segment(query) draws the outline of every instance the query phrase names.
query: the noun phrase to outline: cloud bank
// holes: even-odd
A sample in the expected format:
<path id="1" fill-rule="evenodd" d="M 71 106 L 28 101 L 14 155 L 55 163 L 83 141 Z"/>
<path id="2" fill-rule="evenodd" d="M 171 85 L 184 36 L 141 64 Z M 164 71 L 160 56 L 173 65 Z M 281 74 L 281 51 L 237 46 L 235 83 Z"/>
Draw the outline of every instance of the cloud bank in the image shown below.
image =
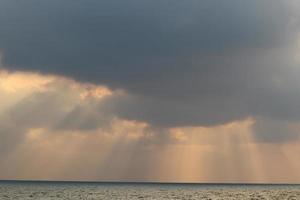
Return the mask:
<path id="1" fill-rule="evenodd" d="M 299 107 L 297 103 L 300 97 L 297 86 L 299 69 L 299 45 L 294 45 L 298 41 L 299 29 L 299 7 L 295 1 L 270 0 L 243 2 L 232 0 L 224 2 L 216 1 L 150 1 L 142 2 L 134 0 L 122 1 L 59 1 L 55 0 L 50 2 L 30 0 L 26 2 L 8 1 L 1 1 L 1 18 L 0 47 L 3 52 L 3 61 L 8 70 L 21 70 L 55 74 L 71 77 L 81 81 L 107 85 L 113 89 L 122 89 L 131 94 L 130 99 L 117 103 L 114 108 L 119 115 L 128 119 L 146 121 L 156 126 L 164 127 L 198 125 L 211 126 L 258 115 L 278 119 L 299 120 Z"/>
<path id="2" fill-rule="evenodd" d="M 102 151 L 113 152 L 108 144 L 120 145 L 123 138 L 127 138 L 129 142 L 116 151 L 133 152 L 129 155 L 118 154 L 127 158 L 125 163 L 129 163 L 134 155 L 141 163 L 146 156 L 155 163 L 164 159 L 155 154 L 162 152 L 166 156 L 176 152 L 204 152 L 203 157 L 208 159 L 212 166 L 218 165 L 216 160 L 226 161 L 231 158 L 236 165 L 250 151 L 254 161 L 258 162 L 260 154 L 265 162 L 276 163 L 280 160 L 290 159 L 299 160 L 295 153 L 299 139 L 300 107 L 299 75 L 300 71 L 300 3 L 296 0 L 254 0 L 250 1 L 230 0 L 225 1 L 211 0 L 200 1 L 196 0 L 181 1 L 163 0 L 158 1 L 120 0 L 85 1 L 57 0 L 48 1 L 32 0 L 25 1 L 1 0 L 0 5 L 0 47 L 2 58 L 0 69 L 0 156 L 9 157 L 7 163 L 20 162 L 20 149 L 25 148 L 28 153 L 28 141 L 37 140 L 37 144 L 44 144 L 47 139 L 51 145 L 62 148 L 64 142 L 58 142 L 74 138 L 74 145 L 79 143 L 86 147 L 94 139 L 99 142 L 103 140 L 104 149 L 92 145 L 90 152 Z M 136 177 L 151 177 L 144 171 L 147 167 L 136 162 L 136 168 L 128 168 L 126 179 Z M 175 156 L 171 162 L 162 162 L 161 173 L 156 173 L 158 177 L 167 172 L 172 162 L 177 163 Z M 87 159 L 96 171 L 101 164 L 103 171 L 113 177 L 113 173 L 104 170 L 104 165 L 110 161 L 95 163 Z M 264 166 L 253 166 L 262 177 L 269 172 Z M 201 169 L 209 174 L 216 174 L 226 181 L 226 174 L 221 174 L 216 170 Z M 241 171 L 238 178 L 246 180 L 247 166 L 240 166 Z M 292 172 L 299 168 L 299 163 L 289 160 Z M 168 148 L 167 145 L 191 145 L 180 150 L 176 147 Z M 195 134 L 205 132 L 214 135 L 208 138 Z M 83 149 L 70 147 L 70 151 L 79 152 Z M 155 144 L 157 150 L 143 150 L 143 146 L 151 149 Z M 276 171 L 272 171 L 270 176 L 265 179 L 276 176 Z M 168 179 L 179 171 L 174 170 L 171 175 L 164 178 Z M 193 145 L 200 145 L 201 149 L 192 149 Z M 241 155 L 234 155 L 237 149 L 242 151 Z M 52 155 L 50 146 L 45 155 Z M 121 170 L 117 166 L 121 164 L 115 161 L 116 170 Z M 79 140 L 88 136 L 84 144 Z M 231 153 L 223 155 L 221 149 Z M 134 149 L 143 153 L 136 155 Z M 107 135 L 116 138 L 107 140 Z M 205 140 L 209 147 L 203 143 L 197 144 Z M 271 156 L 276 151 L 277 158 Z M 231 123 L 235 129 L 229 129 Z M 218 140 L 231 141 L 222 143 Z M 70 158 L 62 155 L 61 159 Z M 92 177 L 96 172 L 86 176 Z M 16 158 L 12 156 L 16 150 Z M 192 166 L 192 161 L 186 160 Z"/>

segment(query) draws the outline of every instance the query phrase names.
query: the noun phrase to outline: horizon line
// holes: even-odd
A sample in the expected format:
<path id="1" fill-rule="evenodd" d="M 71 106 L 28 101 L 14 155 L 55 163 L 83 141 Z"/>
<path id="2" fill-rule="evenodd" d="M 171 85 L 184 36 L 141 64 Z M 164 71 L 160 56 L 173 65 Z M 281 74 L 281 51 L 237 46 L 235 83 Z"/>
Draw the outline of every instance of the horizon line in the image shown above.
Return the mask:
<path id="1" fill-rule="evenodd" d="M 300 185 L 300 183 L 293 183 L 281 182 L 283 183 L 278 182 L 276 183 L 260 182 L 254 183 L 256 182 L 182 182 L 154 181 L 115 181 L 111 180 L 97 181 L 74 180 L 37 180 L 31 179 L 33 180 L 27 179 L 0 179 L 0 183 L 3 182 L 12 182 L 35 183 L 33 182 L 42 183 L 63 183 L 84 184 L 142 184 L 147 184 L 152 185 L 150 184 L 176 185 Z"/>

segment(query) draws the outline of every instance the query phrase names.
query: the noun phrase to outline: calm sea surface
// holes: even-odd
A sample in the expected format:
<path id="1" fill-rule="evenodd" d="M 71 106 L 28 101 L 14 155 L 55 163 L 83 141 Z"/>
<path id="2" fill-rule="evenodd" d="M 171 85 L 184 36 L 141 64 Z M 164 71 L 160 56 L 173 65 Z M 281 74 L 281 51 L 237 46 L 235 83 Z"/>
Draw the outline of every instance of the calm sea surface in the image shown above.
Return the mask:
<path id="1" fill-rule="evenodd" d="M 263 199 L 288 200 L 300 200 L 300 185 L 239 185 L 185 184 L 156 184 L 134 183 L 85 183 L 63 182 L 32 182 L 0 181 L 0 199 L 5 200 L 9 199 L 14 200 L 30 200 L 34 199 L 45 200 L 99 200 L 103 199 L 108 200 L 154 199 L 160 200 L 181 199 L 188 200 L 197 199 L 212 200 L 216 199 L 223 200 L 237 199 L 241 200 L 246 199 L 256 200 Z"/>

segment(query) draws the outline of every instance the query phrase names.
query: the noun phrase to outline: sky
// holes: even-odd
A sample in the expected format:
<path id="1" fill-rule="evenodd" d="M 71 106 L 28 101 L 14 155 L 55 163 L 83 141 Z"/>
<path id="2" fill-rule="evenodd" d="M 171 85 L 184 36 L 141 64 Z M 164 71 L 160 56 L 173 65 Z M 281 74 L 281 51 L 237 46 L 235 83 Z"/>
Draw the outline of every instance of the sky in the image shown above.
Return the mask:
<path id="1" fill-rule="evenodd" d="M 29 0 L 25 1 L 0 0 L 0 179 L 41 180 L 123 181 L 194 182 L 228 182 L 264 183 L 300 183 L 300 79 L 300 2 L 296 0 L 253 0 L 249 1 L 231 0 L 189 0 L 185 1 L 163 0 L 77 0 Z"/>

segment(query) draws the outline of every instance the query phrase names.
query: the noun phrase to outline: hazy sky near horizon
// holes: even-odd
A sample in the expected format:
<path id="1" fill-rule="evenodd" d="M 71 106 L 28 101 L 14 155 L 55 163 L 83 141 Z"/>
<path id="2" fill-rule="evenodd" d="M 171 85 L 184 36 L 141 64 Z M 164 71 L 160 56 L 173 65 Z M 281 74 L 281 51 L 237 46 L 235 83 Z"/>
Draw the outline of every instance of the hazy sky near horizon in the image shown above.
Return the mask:
<path id="1" fill-rule="evenodd" d="M 49 1 L 31 0 L 24 1 L 2 0 L 0 4 L 0 50 L 1 54 L 0 75 L 0 179 L 98 180 L 208 182 L 300 182 L 300 79 L 300 2 L 296 0 L 253 0 L 249 1 L 231 0 L 189 0 L 185 1 L 163 0 L 142 1 L 138 0 L 53 0 Z"/>

